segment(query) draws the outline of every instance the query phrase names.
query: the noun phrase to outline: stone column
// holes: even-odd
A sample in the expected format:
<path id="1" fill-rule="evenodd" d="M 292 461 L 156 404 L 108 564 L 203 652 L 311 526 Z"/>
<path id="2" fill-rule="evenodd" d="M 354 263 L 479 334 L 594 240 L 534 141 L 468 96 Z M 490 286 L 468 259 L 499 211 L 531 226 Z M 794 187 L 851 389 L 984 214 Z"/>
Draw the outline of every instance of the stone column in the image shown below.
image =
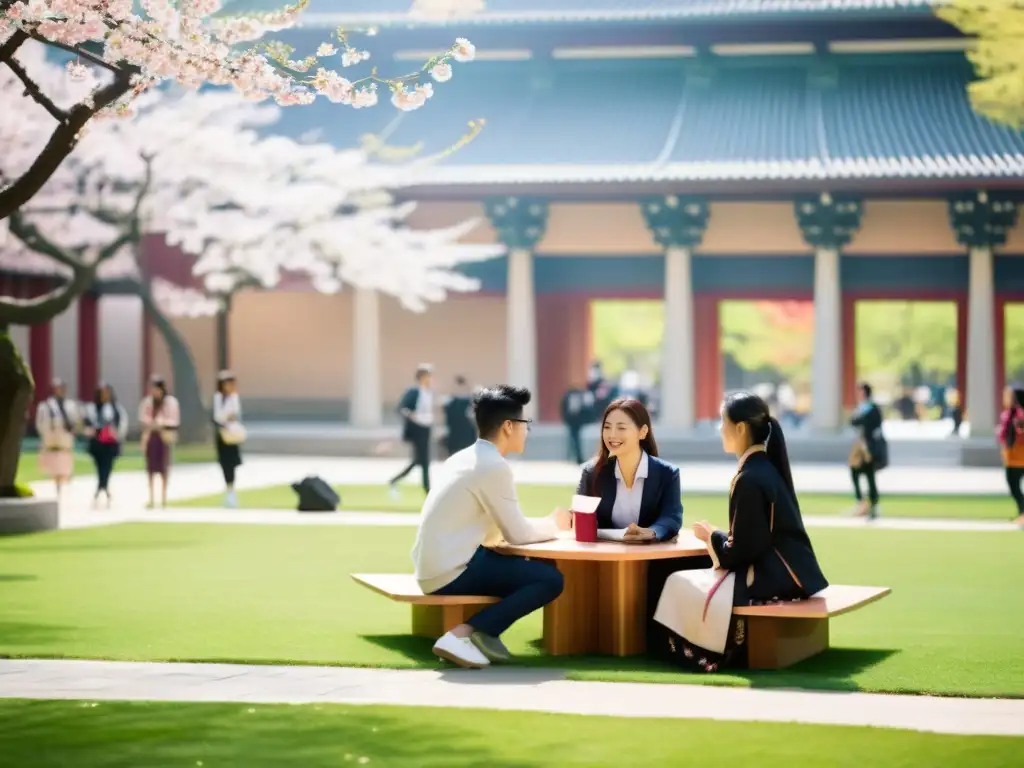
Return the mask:
<path id="1" fill-rule="evenodd" d="M 357 288 L 353 291 L 352 326 L 353 356 L 349 418 L 351 425 L 362 427 L 374 427 L 382 424 L 379 295 L 375 289 Z"/>
<path id="2" fill-rule="evenodd" d="M 960 195 L 949 201 L 949 217 L 958 241 L 969 251 L 969 272 L 967 318 L 967 354 L 965 418 L 970 424 L 971 437 L 991 437 L 994 433 L 999 407 L 996 393 L 1003 374 L 995 369 L 998 357 L 996 353 L 995 316 L 994 249 L 1005 244 L 1008 231 L 1015 226 L 1018 213 L 1017 204 L 1005 196 L 981 191 Z"/>
<path id="3" fill-rule="evenodd" d="M 815 250 L 814 290 L 814 325 L 811 388 L 811 426 L 817 432 L 836 432 L 842 425 L 843 372 L 842 296 L 841 275 L 841 249 L 851 241 L 861 224 L 863 206 L 859 200 L 833 198 L 828 192 L 816 197 L 797 200 L 795 204 L 796 215 L 805 241 Z"/>
<path id="4" fill-rule="evenodd" d="M 507 248 L 506 329 L 507 368 L 506 373 L 507 383 L 525 387 L 532 392 L 533 398 L 525 413 L 528 418 L 535 418 L 540 394 L 538 390 L 537 328 L 534 271 L 534 249 L 545 234 L 549 209 L 547 202 L 539 199 L 508 197 L 485 201 L 485 211 L 502 244 Z"/>
<path id="5" fill-rule="evenodd" d="M 673 429 L 692 429 L 695 423 L 696 378 L 694 320 L 694 297 L 692 275 L 692 252 L 702 241 L 709 217 L 709 207 L 706 200 L 699 198 L 686 198 L 671 195 L 642 201 L 641 206 L 645 221 L 656 242 L 665 249 L 664 328 L 660 391 L 661 408 L 659 418 L 660 423 Z"/>

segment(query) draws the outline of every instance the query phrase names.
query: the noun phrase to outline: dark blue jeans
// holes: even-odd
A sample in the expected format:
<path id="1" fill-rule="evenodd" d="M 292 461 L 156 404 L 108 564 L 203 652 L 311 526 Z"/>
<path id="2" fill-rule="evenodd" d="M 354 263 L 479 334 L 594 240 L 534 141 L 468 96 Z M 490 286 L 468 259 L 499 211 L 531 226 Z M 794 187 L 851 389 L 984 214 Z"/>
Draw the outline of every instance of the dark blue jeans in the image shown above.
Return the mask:
<path id="1" fill-rule="evenodd" d="M 453 581 L 435 592 L 440 595 L 481 595 L 502 598 L 500 602 L 486 607 L 467 622 L 476 630 L 495 637 L 500 636 L 515 622 L 556 599 L 564 589 L 564 577 L 555 565 L 549 562 L 499 554 L 481 546 L 469 562 L 466 571 Z"/>

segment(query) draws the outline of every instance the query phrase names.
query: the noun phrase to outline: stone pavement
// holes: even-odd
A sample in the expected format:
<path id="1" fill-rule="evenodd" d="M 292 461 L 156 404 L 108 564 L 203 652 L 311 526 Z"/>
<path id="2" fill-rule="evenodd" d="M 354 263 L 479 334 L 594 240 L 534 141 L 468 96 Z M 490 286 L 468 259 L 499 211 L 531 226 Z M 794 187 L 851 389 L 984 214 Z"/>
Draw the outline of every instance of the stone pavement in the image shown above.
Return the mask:
<path id="1" fill-rule="evenodd" d="M 237 488 L 244 489 L 289 484 L 309 474 L 319 475 L 333 484 L 383 484 L 406 464 L 402 460 L 383 459 L 277 456 L 246 456 L 238 475 Z M 1003 470 L 996 468 L 962 468 L 890 467 L 878 476 L 881 494 L 959 494 L 978 495 L 1007 493 Z M 213 464 L 173 466 L 168 498 L 182 499 L 222 492 L 223 484 L 219 468 Z M 803 464 L 794 466 L 794 480 L 798 489 L 806 493 L 850 493 L 851 485 L 848 468 L 834 464 Z M 725 492 L 735 472 L 735 462 L 681 464 L 683 492 Z M 579 468 L 567 462 L 543 462 L 513 461 L 513 468 L 518 483 L 576 485 L 579 478 Z M 112 482 L 115 508 L 138 509 L 147 499 L 145 474 L 141 472 L 115 472 Z M 96 488 L 93 476 L 78 476 L 65 491 L 65 499 L 71 506 L 88 505 Z M 32 484 L 39 496 L 53 497 L 53 483 L 41 482 Z"/>
<path id="2" fill-rule="evenodd" d="M 66 699 L 87 701 L 132 700 L 190 702 L 383 704 L 636 717 L 686 718 L 886 727 L 952 734 L 1024 736 L 1024 700 L 965 699 L 834 692 L 806 692 L 697 685 L 580 682 L 566 680 L 563 673 L 551 670 L 505 668 L 485 670 L 412 671 L 344 668 L 80 661 L 0 660 L 0 698 Z"/>

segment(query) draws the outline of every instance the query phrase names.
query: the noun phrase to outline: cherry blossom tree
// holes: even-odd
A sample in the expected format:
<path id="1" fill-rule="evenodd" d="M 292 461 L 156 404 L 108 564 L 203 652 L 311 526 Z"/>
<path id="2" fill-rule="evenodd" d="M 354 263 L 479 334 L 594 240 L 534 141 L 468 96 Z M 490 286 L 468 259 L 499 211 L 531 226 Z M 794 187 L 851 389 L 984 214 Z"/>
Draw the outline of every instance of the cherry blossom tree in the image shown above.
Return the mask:
<path id="1" fill-rule="evenodd" d="M 239 289 L 276 287 L 284 275 L 303 275 L 319 290 L 337 292 L 346 284 L 377 289 L 397 296 L 409 308 L 420 310 L 452 291 L 474 290 L 478 285 L 453 269 L 460 263 L 498 255 L 497 246 L 466 246 L 457 242 L 476 222 L 436 231 L 419 231 L 400 226 L 415 206 L 395 204 L 385 189 L 401 185 L 402 168 L 369 164 L 363 151 L 339 151 L 325 144 L 302 144 L 280 136 L 261 138 L 254 129 L 277 119 L 278 108 L 251 104 L 223 92 L 177 95 L 152 93 L 141 96 L 134 119 L 101 123 L 92 128 L 31 204 L 8 219 L 5 259 L 43 258 L 60 276 L 115 277 L 134 288 L 171 354 L 175 392 L 182 404 L 182 439 L 202 435 L 207 425 L 191 351 L 172 321 L 173 316 L 226 313 Z M 151 273 L 140 244 L 145 233 L 164 233 L 168 242 L 199 258 L 194 269 L 204 288 L 176 286 Z M 65 307 L 82 286 L 62 291 Z M 30 320 L 41 321 L 48 310 L 40 306 Z"/>
<path id="2" fill-rule="evenodd" d="M 211 85 L 230 86 L 250 101 L 272 100 L 282 106 L 305 105 L 320 97 L 359 109 L 376 105 L 381 86 L 390 92 L 392 104 L 405 111 L 421 107 L 433 94 L 433 82 L 444 82 L 452 77 L 451 61 L 470 61 L 474 55 L 473 45 L 461 37 L 446 51 L 429 59 L 419 71 L 388 79 L 373 68 L 365 77 L 349 79 L 337 71 L 364 63 L 370 54 L 355 44 L 355 36 L 375 34 L 375 30 L 339 30 L 296 59 L 294 47 L 284 42 L 263 39 L 266 35 L 293 27 L 309 0 L 303 0 L 272 13 L 228 16 L 219 0 L 7 0 L 0 0 L 0 62 L 15 79 L 21 95 L 40 107 L 49 119 L 36 151 L 23 166 L 15 169 L 0 164 L 0 220 L 33 198 L 75 147 L 87 123 L 96 116 L 130 115 L 133 100 L 152 87 L 171 81 L 190 88 Z M 22 64 L 19 54 L 34 41 L 69 54 L 67 77 L 92 84 L 77 100 L 63 104 Z"/>

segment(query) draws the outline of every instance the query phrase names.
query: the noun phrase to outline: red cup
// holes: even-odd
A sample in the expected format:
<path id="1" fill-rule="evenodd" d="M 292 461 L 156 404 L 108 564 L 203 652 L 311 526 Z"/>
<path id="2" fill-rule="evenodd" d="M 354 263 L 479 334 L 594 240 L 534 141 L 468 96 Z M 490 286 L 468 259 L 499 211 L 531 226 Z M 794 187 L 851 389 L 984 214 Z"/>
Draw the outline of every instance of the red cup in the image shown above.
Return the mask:
<path id="1" fill-rule="evenodd" d="M 577 541 L 590 543 L 597 542 L 597 517 L 596 513 L 573 512 L 573 524 Z"/>

